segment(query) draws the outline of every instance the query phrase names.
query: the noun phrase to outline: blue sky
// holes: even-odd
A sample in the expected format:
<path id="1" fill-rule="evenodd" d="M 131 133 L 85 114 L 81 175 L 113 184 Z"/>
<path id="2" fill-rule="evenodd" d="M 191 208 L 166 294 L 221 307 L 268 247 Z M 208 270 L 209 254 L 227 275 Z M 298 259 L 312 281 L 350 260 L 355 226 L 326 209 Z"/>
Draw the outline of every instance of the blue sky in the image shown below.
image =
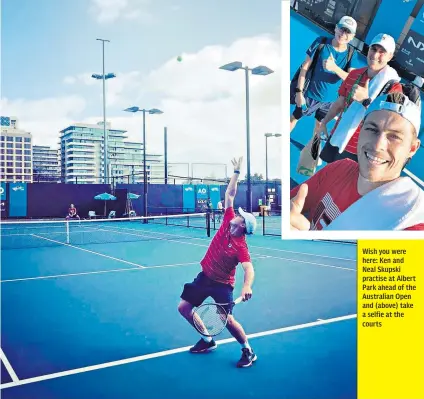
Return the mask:
<path id="1" fill-rule="evenodd" d="M 2 112 L 19 118 L 21 127 L 33 132 L 35 144 L 56 144 L 59 130 L 67 123 L 98 120 L 102 118 L 101 83 L 90 78 L 91 73 L 102 71 L 101 44 L 95 38 L 105 38 L 111 40 L 106 45 L 106 72 L 116 72 L 117 78 L 109 81 L 107 114 L 114 127 L 128 129 L 130 139 L 139 140 L 140 119 L 138 115 L 124 114 L 121 109 L 133 105 L 164 108 L 165 114 L 151 123 L 151 150 L 160 151 L 163 126 L 168 125 L 169 134 L 174 133 L 174 160 L 170 153 L 170 161 L 186 161 L 198 162 L 207 153 L 210 161 L 229 163 L 231 157 L 245 154 L 243 139 L 245 132 L 244 97 L 244 77 L 242 71 L 232 73 L 219 70 L 219 65 L 239 59 L 252 67 L 263 63 L 275 71 L 271 76 L 251 78 L 251 105 L 252 141 L 258 156 L 252 156 L 252 169 L 264 173 L 264 132 L 280 132 L 279 97 L 279 78 L 280 0 L 270 0 L 263 2 L 240 0 L 224 1 L 182 0 L 36 0 L 2 0 Z M 277 162 L 278 152 L 274 151 L 269 157 L 276 165 L 269 170 L 276 178 L 280 171 Z M 184 62 L 179 63 L 174 59 L 181 54 Z M 209 148 L 205 151 L 205 141 Z"/>

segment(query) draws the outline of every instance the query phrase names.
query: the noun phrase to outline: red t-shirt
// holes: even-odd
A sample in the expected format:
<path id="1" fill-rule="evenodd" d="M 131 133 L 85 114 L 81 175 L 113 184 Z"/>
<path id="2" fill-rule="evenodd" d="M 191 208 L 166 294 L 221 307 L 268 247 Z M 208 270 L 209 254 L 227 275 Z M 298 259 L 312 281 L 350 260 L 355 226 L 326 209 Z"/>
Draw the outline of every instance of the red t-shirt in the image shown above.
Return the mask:
<path id="1" fill-rule="evenodd" d="M 361 77 L 357 84 L 363 87 L 365 87 L 366 82 L 369 78 L 367 72 L 366 74 L 367 67 L 363 67 L 351 71 L 341 85 L 338 91 L 338 95 L 345 97 L 345 102 L 344 107 L 349 107 L 353 100 L 347 101 L 349 94 L 357 80 Z M 345 147 L 345 151 L 357 155 L 357 147 L 360 131 L 363 123 L 361 123 Z M 397 82 L 398 83 L 393 84 L 388 93 L 398 92 L 402 92 L 402 88 L 401 84 Z M 334 127 L 331 132 L 331 136 L 333 134 L 339 122 L 343 116 L 341 114 L 338 119 Z"/>
<path id="2" fill-rule="evenodd" d="M 321 230 L 328 225 L 334 220 L 352 204 L 362 197 L 357 191 L 357 183 L 359 175 L 359 165 L 355 161 L 348 159 L 344 159 L 329 164 L 320 170 L 305 182 L 308 186 L 308 192 L 302 213 L 311 223 L 311 230 Z M 405 230 L 424 230 L 424 223 L 406 228 Z M 292 198 L 296 195 L 301 185 L 291 190 L 290 197 Z"/>
<path id="3" fill-rule="evenodd" d="M 235 274 L 238 263 L 247 262 L 251 261 L 245 237 L 244 235 L 240 237 L 233 237 L 230 233 L 230 221 L 236 216 L 233 207 L 228 207 L 225 212 L 222 224 L 212 240 L 206 253 L 201 262 L 202 269 L 206 276 L 215 281 L 235 286 Z"/>

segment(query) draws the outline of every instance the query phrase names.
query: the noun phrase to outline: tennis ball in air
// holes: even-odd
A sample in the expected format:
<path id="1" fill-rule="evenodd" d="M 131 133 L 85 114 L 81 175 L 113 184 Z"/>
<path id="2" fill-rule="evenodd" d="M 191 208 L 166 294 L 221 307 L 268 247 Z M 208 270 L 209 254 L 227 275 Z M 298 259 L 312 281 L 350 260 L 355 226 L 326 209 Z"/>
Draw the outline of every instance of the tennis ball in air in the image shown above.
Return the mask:
<path id="1" fill-rule="evenodd" d="M 177 59 L 178 62 L 181 62 L 182 60 L 182 56 L 178 56 Z"/>

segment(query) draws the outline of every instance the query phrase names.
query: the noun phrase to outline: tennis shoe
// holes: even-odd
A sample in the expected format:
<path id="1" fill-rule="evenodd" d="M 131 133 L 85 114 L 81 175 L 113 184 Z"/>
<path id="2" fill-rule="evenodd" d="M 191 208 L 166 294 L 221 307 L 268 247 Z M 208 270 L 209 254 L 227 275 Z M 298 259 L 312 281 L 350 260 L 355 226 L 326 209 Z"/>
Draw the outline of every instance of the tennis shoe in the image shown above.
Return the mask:
<path id="1" fill-rule="evenodd" d="M 193 353 L 207 353 L 216 349 L 217 345 L 215 341 L 213 340 L 209 342 L 208 342 L 201 338 L 194 346 L 190 348 L 190 352 Z"/>
<path id="2" fill-rule="evenodd" d="M 242 355 L 240 359 L 237 364 L 238 369 L 239 368 L 243 368 L 250 367 L 257 359 L 257 357 L 255 353 L 247 348 L 242 348 Z"/>

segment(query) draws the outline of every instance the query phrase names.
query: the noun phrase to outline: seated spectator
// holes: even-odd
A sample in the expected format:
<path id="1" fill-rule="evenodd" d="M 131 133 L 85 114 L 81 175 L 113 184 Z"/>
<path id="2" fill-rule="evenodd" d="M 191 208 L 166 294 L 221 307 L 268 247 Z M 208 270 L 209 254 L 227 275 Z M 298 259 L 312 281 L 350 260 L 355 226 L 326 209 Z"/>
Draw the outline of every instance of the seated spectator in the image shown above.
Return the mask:
<path id="1" fill-rule="evenodd" d="M 68 215 L 66 216 L 66 220 L 75 219 L 80 220 L 80 218 L 78 214 L 77 215 L 77 210 L 74 205 L 75 204 L 71 204 L 69 209 L 68 211 Z"/>

